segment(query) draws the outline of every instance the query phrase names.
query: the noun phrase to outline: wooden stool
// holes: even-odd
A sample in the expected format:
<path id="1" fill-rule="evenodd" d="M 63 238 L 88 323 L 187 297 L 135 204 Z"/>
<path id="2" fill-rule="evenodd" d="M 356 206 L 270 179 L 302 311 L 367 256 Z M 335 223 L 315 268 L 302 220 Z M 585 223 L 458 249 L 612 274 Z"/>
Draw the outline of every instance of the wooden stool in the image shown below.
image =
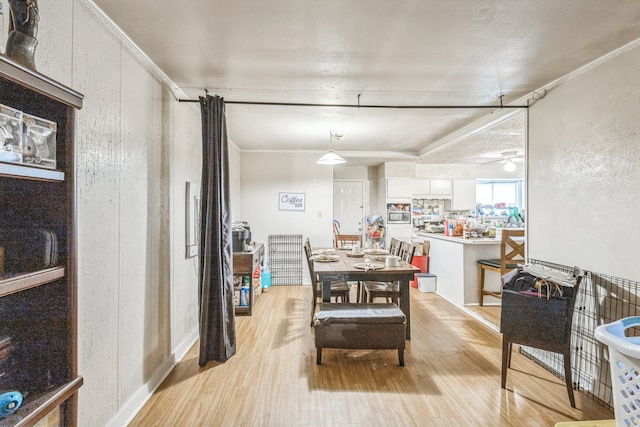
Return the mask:
<path id="1" fill-rule="evenodd" d="M 485 295 L 490 295 L 501 299 L 501 291 L 489 291 L 484 288 L 485 284 L 485 280 L 484 272 L 487 270 L 498 272 L 502 276 L 508 272 L 518 267 L 517 261 L 523 262 L 525 258 L 524 230 L 520 229 L 503 229 L 500 247 L 500 259 L 482 259 L 477 261 L 478 269 L 478 290 L 479 306 L 483 306 L 483 300 Z"/>

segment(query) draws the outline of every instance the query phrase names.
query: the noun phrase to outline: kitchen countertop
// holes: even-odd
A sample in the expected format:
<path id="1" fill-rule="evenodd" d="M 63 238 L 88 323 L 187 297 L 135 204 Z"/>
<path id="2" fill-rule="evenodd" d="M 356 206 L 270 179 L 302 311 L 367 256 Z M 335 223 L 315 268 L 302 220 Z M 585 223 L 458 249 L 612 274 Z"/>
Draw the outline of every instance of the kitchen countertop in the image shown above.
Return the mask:
<path id="1" fill-rule="evenodd" d="M 501 240 L 494 238 L 488 238 L 484 237 L 480 238 L 466 238 L 466 239 L 461 236 L 455 236 L 453 237 L 444 235 L 443 233 L 439 233 L 417 232 L 417 236 L 433 239 L 435 239 L 457 243 L 465 244 L 482 245 L 490 245 L 499 244 Z"/>

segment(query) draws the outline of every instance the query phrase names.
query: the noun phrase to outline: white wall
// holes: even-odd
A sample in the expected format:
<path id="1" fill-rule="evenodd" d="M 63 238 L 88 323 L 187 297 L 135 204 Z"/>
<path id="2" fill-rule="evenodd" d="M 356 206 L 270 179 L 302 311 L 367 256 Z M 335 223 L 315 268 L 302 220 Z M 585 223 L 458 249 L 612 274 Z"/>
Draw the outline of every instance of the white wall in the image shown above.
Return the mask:
<path id="1" fill-rule="evenodd" d="M 637 220 L 640 209 L 640 144 L 638 138 L 640 131 L 640 89 L 637 78 L 640 67 L 640 49 L 636 47 L 550 91 L 547 96 L 531 107 L 529 120 L 528 175 L 528 255 L 533 258 L 551 261 L 567 265 L 577 265 L 592 271 L 633 280 L 640 280 L 637 244 L 640 235 Z"/>
<path id="2" fill-rule="evenodd" d="M 192 104 L 178 104 L 169 94 L 159 75 L 92 12 L 93 4 L 87 0 L 60 0 L 40 3 L 41 17 L 36 62 L 41 72 L 85 94 L 85 106 L 78 114 L 77 157 L 78 224 L 79 370 L 86 380 L 80 392 L 80 426 L 124 425 L 193 339 L 197 329 L 197 285 L 194 260 L 184 258 L 184 220 L 185 182 L 200 182 L 200 116 Z M 635 81 L 640 58 L 636 48 L 554 90 L 531 108 L 528 186 L 529 256 L 565 264 L 576 264 L 604 273 L 637 280 L 640 267 L 633 261 L 637 229 L 633 224 L 639 203 L 635 186 L 638 181 L 640 150 L 637 142 L 639 89 Z M 240 153 L 232 147 L 231 156 L 232 174 L 234 219 L 250 221 L 254 240 L 266 242 L 268 234 L 302 234 L 318 246 L 331 245 L 332 192 L 333 168 L 314 164 L 318 154 Z M 279 191 L 306 192 L 306 212 L 279 212 L 277 200 Z M 447 177 L 431 168 L 424 177 Z"/>
<path id="3" fill-rule="evenodd" d="M 39 4 L 41 15 L 35 61 L 38 71 L 84 94 L 84 108 L 78 112 L 76 143 L 78 242 L 78 371 L 85 379 L 79 394 L 79 426 L 124 425 L 197 337 L 197 283 L 194 259 L 185 259 L 185 189 L 187 181 L 200 183 L 200 121 L 198 109 L 191 104 L 179 104 L 169 92 L 160 72 L 96 13 L 95 5 L 88 0 L 60 0 Z M 3 10 L 8 11 L 7 0 L 2 0 Z M 5 29 L 6 16 L 0 20 Z M 0 38 L 4 47 L 4 33 Z"/>
<path id="4" fill-rule="evenodd" d="M 232 218 L 241 216 L 242 209 L 241 206 L 241 186 L 240 188 L 241 180 L 241 152 L 233 142 L 229 140 L 229 163 L 230 181 L 231 203 L 231 208 Z"/>
<path id="5" fill-rule="evenodd" d="M 313 247 L 331 247 L 333 240 L 332 222 L 333 210 L 333 175 L 332 166 L 315 164 L 318 154 L 290 154 L 255 152 L 243 152 L 241 158 L 241 185 L 240 189 L 241 207 L 239 215 L 234 214 L 234 220 L 245 220 L 250 224 L 253 241 L 264 242 L 266 248 L 269 234 L 301 234 L 305 240 L 308 236 Z M 306 206 L 304 212 L 279 210 L 278 196 L 280 192 L 306 193 Z M 302 280 L 309 284 L 308 271 L 305 264 L 303 270 L 305 275 Z"/>
<path id="6" fill-rule="evenodd" d="M 201 180 L 202 150 L 202 143 L 200 113 L 198 104 L 176 103 L 169 92 L 165 89 L 162 104 L 165 110 L 163 116 L 168 119 L 162 124 L 163 146 L 168 147 L 167 153 L 170 172 L 162 175 L 163 181 L 167 181 L 170 188 L 169 199 L 165 203 L 170 203 L 171 210 L 169 230 L 160 230 L 163 235 L 168 232 L 172 238 L 168 245 L 171 249 L 171 258 L 169 275 L 171 284 L 170 299 L 171 349 L 178 361 L 198 337 L 198 257 L 186 258 L 186 181 L 199 184 Z"/>

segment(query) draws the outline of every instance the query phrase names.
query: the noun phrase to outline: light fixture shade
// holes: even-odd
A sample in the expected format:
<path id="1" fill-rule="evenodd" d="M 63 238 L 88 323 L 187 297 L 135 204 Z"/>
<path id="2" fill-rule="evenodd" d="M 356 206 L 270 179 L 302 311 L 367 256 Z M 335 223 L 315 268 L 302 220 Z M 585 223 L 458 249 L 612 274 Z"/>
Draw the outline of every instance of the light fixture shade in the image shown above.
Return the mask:
<path id="1" fill-rule="evenodd" d="M 316 162 L 318 164 L 326 165 L 330 165 L 341 164 L 346 162 L 342 157 L 332 151 L 329 151 Z"/>
<path id="2" fill-rule="evenodd" d="M 505 164 L 504 167 L 505 171 L 511 172 L 515 170 L 516 169 L 516 165 L 512 160 L 508 160 Z"/>

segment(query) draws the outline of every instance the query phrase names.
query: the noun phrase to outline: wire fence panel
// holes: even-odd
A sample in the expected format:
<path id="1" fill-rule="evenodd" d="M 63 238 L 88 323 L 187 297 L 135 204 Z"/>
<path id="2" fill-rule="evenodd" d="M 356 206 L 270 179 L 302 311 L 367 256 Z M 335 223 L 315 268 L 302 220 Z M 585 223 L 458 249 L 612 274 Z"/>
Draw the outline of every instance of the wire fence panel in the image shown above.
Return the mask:
<path id="1" fill-rule="evenodd" d="M 572 349 L 572 372 L 574 389 L 586 392 L 602 403 L 613 408 L 613 401 L 608 348 L 595 339 L 595 330 L 597 326 L 627 317 L 640 315 L 640 310 L 638 306 L 640 286 L 639 282 L 619 278 L 585 270 L 585 276 L 579 288 L 575 303 L 571 341 Z M 564 379 L 563 356 L 560 354 L 522 346 L 520 352 L 535 361 L 560 378 Z M 574 267 L 560 265 L 538 260 L 528 259 L 529 263 L 542 266 L 564 272 L 572 272 Z M 630 335 L 638 335 L 640 331 L 630 331 Z"/>

